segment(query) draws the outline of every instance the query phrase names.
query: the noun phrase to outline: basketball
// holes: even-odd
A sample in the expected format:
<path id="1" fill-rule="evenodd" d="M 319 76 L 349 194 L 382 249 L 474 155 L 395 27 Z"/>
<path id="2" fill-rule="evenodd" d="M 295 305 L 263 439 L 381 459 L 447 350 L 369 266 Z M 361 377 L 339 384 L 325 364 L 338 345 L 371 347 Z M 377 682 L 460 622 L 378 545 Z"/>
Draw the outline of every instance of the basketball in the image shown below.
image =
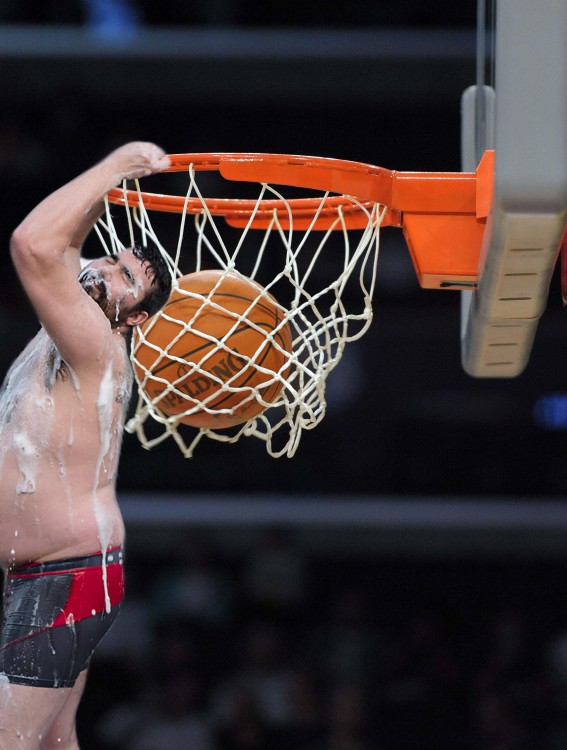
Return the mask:
<path id="1" fill-rule="evenodd" d="M 223 429 L 243 423 L 259 414 L 276 399 L 282 388 L 292 347 L 291 331 L 287 322 L 279 328 L 284 316 L 283 307 L 257 283 L 237 273 L 218 270 L 206 270 L 186 275 L 179 279 L 165 307 L 154 319 L 150 318 L 134 333 L 133 350 L 133 364 L 140 385 L 159 410 L 168 416 L 180 416 L 180 421 L 193 427 L 209 429 Z"/>

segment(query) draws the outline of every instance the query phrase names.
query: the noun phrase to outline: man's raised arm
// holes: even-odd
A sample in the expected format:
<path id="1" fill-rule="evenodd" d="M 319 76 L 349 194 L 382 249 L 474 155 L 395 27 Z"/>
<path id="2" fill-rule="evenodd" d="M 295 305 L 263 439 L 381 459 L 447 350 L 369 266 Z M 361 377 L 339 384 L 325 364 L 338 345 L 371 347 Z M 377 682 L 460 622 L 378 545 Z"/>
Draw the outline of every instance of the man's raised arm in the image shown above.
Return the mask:
<path id="1" fill-rule="evenodd" d="M 163 151 L 153 143 L 133 142 L 115 150 L 104 159 L 44 199 L 23 221 L 12 235 L 11 250 L 18 272 L 25 269 L 26 263 L 43 266 L 60 261 L 67 250 L 80 245 L 100 214 L 104 197 L 110 189 L 120 184 L 123 179 L 132 179 L 161 171 L 169 164 Z"/>
<path id="2" fill-rule="evenodd" d="M 143 142 L 132 142 L 115 150 L 100 162 L 54 192 L 38 204 L 14 231 L 9 245 L 14 265 L 24 288 L 40 320 L 64 357 L 67 351 L 71 359 L 97 355 L 97 330 L 104 334 L 100 310 L 96 304 L 85 303 L 85 294 L 78 282 L 80 245 L 101 212 L 101 202 L 108 191 L 126 179 L 132 179 L 162 171 L 170 164 L 163 150 L 154 144 Z M 86 330 L 91 338 L 92 353 L 80 342 L 81 330 L 84 339 Z M 101 337 L 98 345 L 103 346 Z"/>

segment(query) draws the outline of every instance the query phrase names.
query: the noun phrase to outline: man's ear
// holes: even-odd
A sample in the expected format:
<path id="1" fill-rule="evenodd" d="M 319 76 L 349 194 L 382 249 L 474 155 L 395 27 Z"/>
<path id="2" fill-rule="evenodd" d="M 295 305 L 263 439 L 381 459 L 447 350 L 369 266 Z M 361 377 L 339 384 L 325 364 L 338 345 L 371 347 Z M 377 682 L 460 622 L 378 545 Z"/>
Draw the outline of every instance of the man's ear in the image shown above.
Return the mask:
<path id="1" fill-rule="evenodd" d="M 149 317 L 148 312 L 140 310 L 135 312 L 130 313 L 125 321 L 126 325 L 133 327 L 133 326 L 140 325 Z"/>

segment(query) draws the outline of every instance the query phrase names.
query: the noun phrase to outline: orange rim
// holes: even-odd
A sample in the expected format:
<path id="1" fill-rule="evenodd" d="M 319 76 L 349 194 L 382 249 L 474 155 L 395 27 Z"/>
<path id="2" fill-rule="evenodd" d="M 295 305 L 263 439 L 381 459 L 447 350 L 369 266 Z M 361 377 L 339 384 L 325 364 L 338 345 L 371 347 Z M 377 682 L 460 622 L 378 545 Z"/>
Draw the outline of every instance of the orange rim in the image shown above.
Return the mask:
<path id="1" fill-rule="evenodd" d="M 363 228 L 369 225 L 369 213 L 376 203 L 387 207 L 381 225 L 402 227 L 421 286 L 440 287 L 440 278 L 451 278 L 468 288 L 476 282 L 481 241 L 492 193 L 494 153 L 487 151 L 476 172 L 401 172 L 363 163 L 320 157 L 275 154 L 229 153 L 174 154 L 169 156 L 171 165 L 166 172 L 188 171 L 191 164 L 196 171 L 218 171 L 227 180 L 292 186 L 334 193 L 322 203 L 319 198 L 265 199 L 261 200 L 185 197 L 114 188 L 107 195 L 111 203 L 135 207 L 142 201 L 146 209 L 165 212 L 197 214 L 202 212 L 204 203 L 212 216 L 223 216 L 229 225 L 237 227 L 267 228 L 277 211 L 280 226 L 288 228 L 290 213 L 295 229 L 325 229 L 344 226 L 336 219 L 341 208 L 346 228 Z M 347 196 L 355 197 L 364 208 L 353 203 Z"/>
<path id="2" fill-rule="evenodd" d="M 352 196 L 363 202 L 378 203 L 391 209 L 390 222 L 396 224 L 394 212 L 413 211 L 443 213 L 476 212 L 476 173 L 399 172 L 363 163 L 329 158 L 289 155 L 246 153 L 169 154 L 171 165 L 165 172 L 187 171 L 192 164 L 195 171 L 217 171 L 228 180 L 285 185 L 331 192 L 339 195 L 327 199 L 325 215 L 335 214 L 339 205 L 352 214 L 361 211 L 344 196 Z M 294 216 L 314 216 L 320 205 L 319 199 L 262 200 L 205 198 L 204 202 L 212 215 L 229 216 L 233 215 L 250 216 L 257 206 L 260 212 L 286 211 L 289 204 Z M 137 206 L 141 197 L 146 209 L 179 213 L 185 209 L 187 213 L 196 214 L 202 211 L 201 199 L 161 194 L 115 188 L 109 192 L 109 200 L 113 203 Z"/>
<path id="3" fill-rule="evenodd" d="M 114 188 L 107 195 L 112 204 L 136 207 L 141 200 L 146 209 L 169 213 L 201 214 L 204 203 L 211 215 L 224 217 L 230 226 L 245 227 L 254 213 L 253 228 L 265 228 L 270 224 L 276 211 L 281 225 L 287 229 L 291 214 L 295 228 L 304 229 L 311 225 L 313 218 L 317 216 L 316 229 L 325 229 L 335 225 L 340 207 L 347 228 L 365 228 L 369 222 L 368 214 L 377 201 L 371 200 L 361 201 L 363 209 L 341 195 L 328 196 L 321 207 L 321 198 L 300 198 L 283 200 L 272 198 L 260 200 L 252 199 L 201 198 L 148 192 L 129 189 Z M 222 176 L 229 180 L 256 182 L 269 182 L 268 176 L 274 168 L 288 167 L 292 172 L 282 175 L 279 184 L 293 185 L 297 187 L 311 187 L 294 180 L 297 164 L 301 163 L 309 169 L 314 165 L 347 164 L 333 159 L 265 154 L 241 153 L 201 153 L 197 154 L 169 154 L 171 165 L 165 172 L 187 172 L 192 164 L 195 171 L 219 171 Z M 399 226 L 399 218 L 396 212 L 388 211 L 382 224 Z M 265 169 L 270 170 L 264 175 L 257 173 L 258 168 L 262 174 Z M 254 174 L 249 173 L 251 167 L 255 168 Z M 326 192 L 331 187 L 323 187 Z"/>

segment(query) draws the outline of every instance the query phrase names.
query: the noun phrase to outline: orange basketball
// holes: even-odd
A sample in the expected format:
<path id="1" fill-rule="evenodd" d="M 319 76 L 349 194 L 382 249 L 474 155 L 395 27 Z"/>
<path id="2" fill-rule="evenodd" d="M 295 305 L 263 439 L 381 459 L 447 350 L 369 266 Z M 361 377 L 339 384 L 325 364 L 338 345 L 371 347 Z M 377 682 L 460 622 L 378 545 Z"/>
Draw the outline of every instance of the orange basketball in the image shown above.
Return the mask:
<path id="1" fill-rule="evenodd" d="M 217 270 L 207 270 L 186 275 L 179 280 L 162 312 L 155 320 L 149 319 L 135 335 L 133 344 L 134 368 L 144 390 L 160 411 L 169 416 L 179 415 L 202 404 L 207 406 L 181 417 L 180 421 L 193 427 L 222 429 L 243 423 L 257 415 L 266 408 L 253 394 L 259 393 L 264 402 L 273 403 L 283 387 L 282 379 L 273 379 L 273 372 L 284 376 L 293 341 L 288 323 L 273 332 L 283 319 L 283 311 L 275 299 L 257 283 L 236 273 Z M 174 383 L 175 390 L 166 391 L 168 383 Z M 201 296 L 187 296 L 182 290 Z"/>

